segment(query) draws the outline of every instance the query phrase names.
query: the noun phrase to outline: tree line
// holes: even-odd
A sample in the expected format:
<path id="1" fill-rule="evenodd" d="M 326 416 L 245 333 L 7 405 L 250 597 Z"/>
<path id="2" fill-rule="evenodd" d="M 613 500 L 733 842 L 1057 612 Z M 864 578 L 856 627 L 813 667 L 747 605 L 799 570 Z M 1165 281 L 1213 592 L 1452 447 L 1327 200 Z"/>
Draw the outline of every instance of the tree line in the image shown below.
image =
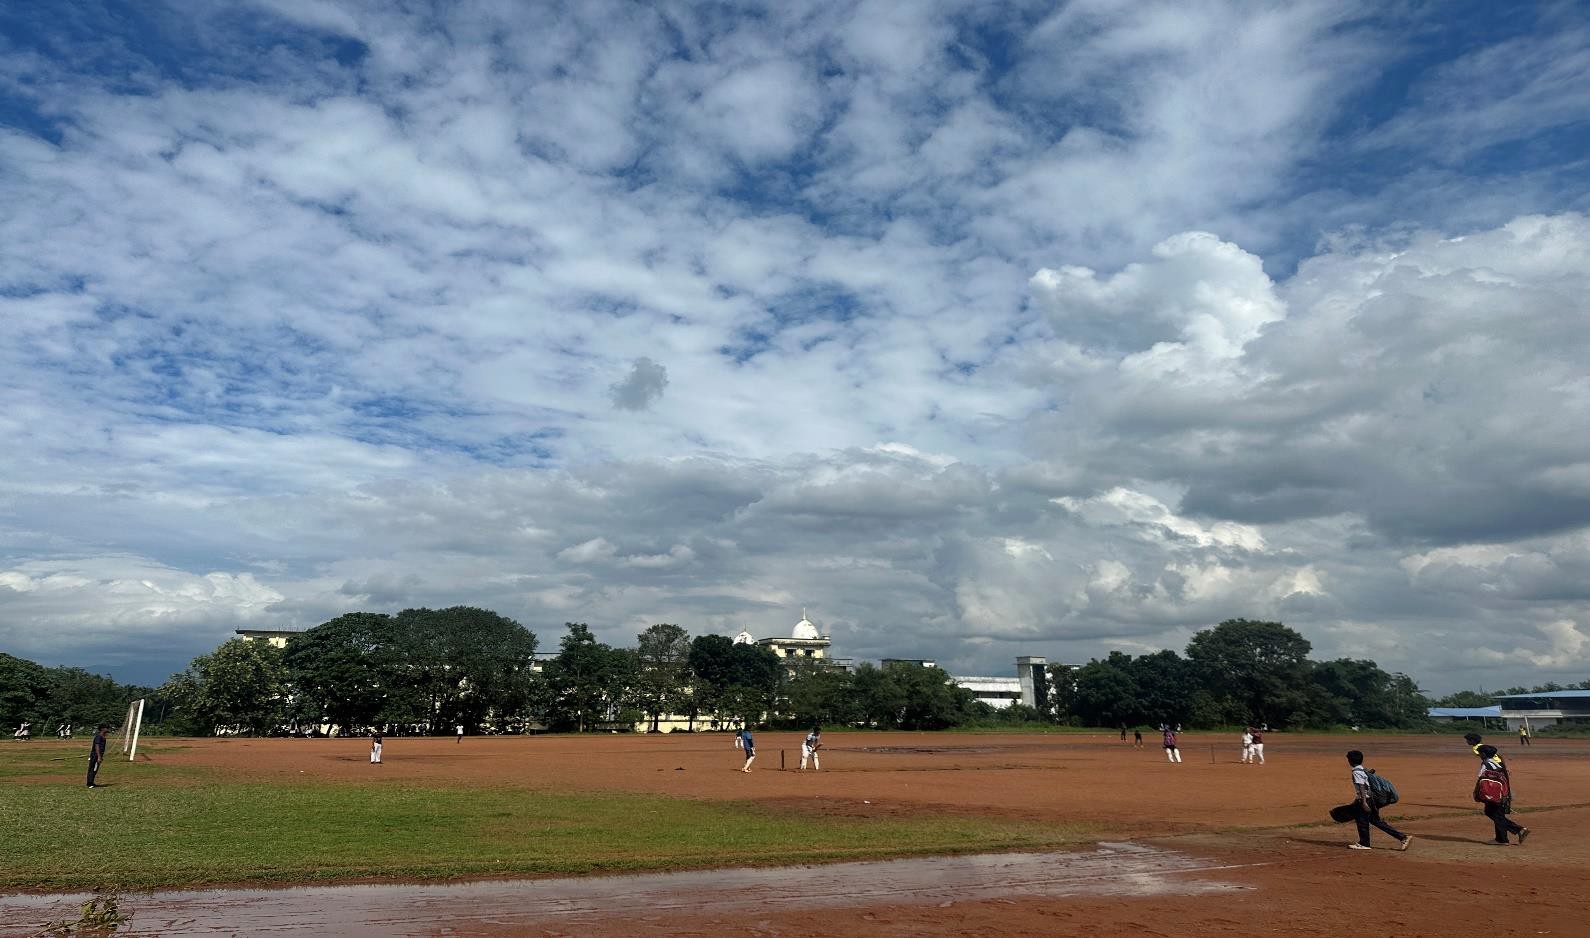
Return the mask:
<path id="1" fill-rule="evenodd" d="M 197 658 L 158 689 L 128 688 L 74 669 L 49 669 L 0 655 L 0 719 L 57 719 L 52 714 L 79 714 L 81 723 L 118 720 L 129 698 L 148 693 L 161 730 L 177 734 L 310 732 L 330 724 L 352 733 L 372 728 L 444 733 L 461 723 L 471 732 L 576 731 L 661 727 L 664 716 L 680 717 L 690 729 L 746 724 L 854 726 L 915 730 L 1019 724 L 1097 726 L 1222 726 L 1419 728 L 1431 703 L 1410 679 L 1362 659 L 1310 660 L 1311 643 L 1283 623 L 1232 618 L 1195 634 L 1182 655 L 1170 649 L 1136 656 L 1117 651 L 1078 666 L 1051 664 L 1041 676 L 1038 705 L 993 709 L 938 668 L 901 663 L 841 669 L 810 659 L 781 659 L 764 646 L 736 644 L 722 635 L 693 636 L 676 624 L 656 624 L 639 633 L 633 648 L 599 642 L 585 623 L 566 623 L 555 654 L 538 657 L 538 636 L 511 619 L 481 608 L 349 613 L 290 637 L 285 648 L 236 638 Z M 73 695 L 98 701 L 99 709 L 72 708 Z M 12 673 L 55 674 L 49 679 L 10 680 Z"/>
<path id="2" fill-rule="evenodd" d="M 62 724 L 76 727 L 79 732 L 102 723 L 111 726 L 119 725 L 130 702 L 151 693 L 148 687 L 119 684 L 110 678 L 71 667 L 45 667 L 34 662 L 0 652 L 0 727 L 11 729 L 26 723 L 31 724 L 33 737 L 52 736 Z"/>

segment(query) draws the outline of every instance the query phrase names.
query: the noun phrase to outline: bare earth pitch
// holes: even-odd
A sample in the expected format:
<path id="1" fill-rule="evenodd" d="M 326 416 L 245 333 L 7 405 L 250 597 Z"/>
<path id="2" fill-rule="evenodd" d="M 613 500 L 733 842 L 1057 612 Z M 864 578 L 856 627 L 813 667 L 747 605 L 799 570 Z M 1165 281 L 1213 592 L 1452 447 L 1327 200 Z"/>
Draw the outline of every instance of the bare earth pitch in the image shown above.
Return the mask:
<path id="1" fill-rule="evenodd" d="M 1487 936 L 1582 934 L 1590 900 L 1590 742 L 1539 740 L 1529 750 L 1504 749 L 1520 785 L 1521 820 L 1536 831 L 1526 847 L 1488 848 L 1489 825 L 1468 798 L 1476 761 L 1457 737 L 1271 736 L 1267 765 L 1242 765 L 1237 736 L 1186 733 L 1181 739 L 1185 763 L 1168 765 L 1157 746 L 1134 750 L 1111 735 L 830 734 L 820 772 L 797 772 L 801 733 L 760 733 L 757 768 L 747 776 L 728 735 L 501 738 L 389 739 L 384 766 L 369 766 L 365 740 L 197 740 L 158 759 L 207 767 L 225 780 L 292 784 L 302 779 L 380 785 L 409 783 L 471 788 L 653 792 L 694 799 L 752 801 L 779 811 L 842 817 L 982 815 L 1095 824 L 1118 847 L 1086 849 L 1092 859 L 1054 860 L 1045 874 L 999 875 L 961 889 L 911 888 L 908 870 L 898 893 L 869 887 L 880 873 L 867 873 L 848 891 L 844 877 L 773 879 L 758 903 L 734 899 L 735 875 L 689 874 L 646 887 L 671 900 L 594 902 L 586 906 L 551 900 L 559 884 L 542 884 L 543 902 L 504 900 L 497 916 L 484 895 L 446 927 L 423 917 L 382 923 L 386 933 L 629 935 L 754 933 L 768 935 L 1056 934 L 1202 936 L 1267 935 L 1340 936 L 1350 921 L 1373 923 L 1378 933 L 1449 938 L 1483 920 Z M 1404 800 L 1387 814 L 1416 839 L 1409 853 L 1346 851 L 1353 832 L 1325 822 L 1325 811 L 1351 797 L 1342 752 L 1364 749 L 1369 763 L 1395 780 Z M 802 903 L 802 890 L 822 890 L 821 902 Z M 1059 882 L 1058 892 L 1020 886 Z"/>

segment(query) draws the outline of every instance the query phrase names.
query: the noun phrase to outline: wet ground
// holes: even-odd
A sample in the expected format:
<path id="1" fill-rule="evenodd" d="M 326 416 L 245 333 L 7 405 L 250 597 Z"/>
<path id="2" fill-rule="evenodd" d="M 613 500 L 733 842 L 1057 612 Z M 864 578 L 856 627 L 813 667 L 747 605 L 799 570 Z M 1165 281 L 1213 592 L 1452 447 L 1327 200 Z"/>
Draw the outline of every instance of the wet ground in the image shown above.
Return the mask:
<path id="1" fill-rule="evenodd" d="M 642 908 L 655 915 L 682 914 L 733 917 L 814 913 L 818 910 L 879 904 L 929 906 L 1007 898 L 1197 895 L 1243 888 L 1219 878 L 1233 866 L 1162 848 L 1115 842 L 1076 853 L 997 854 L 783 868 L 710 870 L 671 874 L 419 885 L 414 884 L 168 892 L 122 896 L 122 910 L 133 914 L 132 933 L 167 936 L 270 935 L 419 936 L 511 930 L 554 934 L 599 929 Z M 0 899 L 0 935 L 34 935 L 43 921 L 71 918 L 87 896 L 20 896 Z"/>

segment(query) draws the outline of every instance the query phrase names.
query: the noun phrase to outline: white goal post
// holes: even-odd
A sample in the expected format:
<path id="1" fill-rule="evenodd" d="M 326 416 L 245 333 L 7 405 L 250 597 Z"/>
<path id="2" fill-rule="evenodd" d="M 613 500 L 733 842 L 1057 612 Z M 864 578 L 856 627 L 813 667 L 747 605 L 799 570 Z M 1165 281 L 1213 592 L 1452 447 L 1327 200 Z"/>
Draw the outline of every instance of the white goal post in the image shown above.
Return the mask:
<path id="1" fill-rule="evenodd" d="M 129 761 L 135 760 L 145 701 L 141 698 L 130 704 L 124 723 L 122 751 L 128 754 Z"/>

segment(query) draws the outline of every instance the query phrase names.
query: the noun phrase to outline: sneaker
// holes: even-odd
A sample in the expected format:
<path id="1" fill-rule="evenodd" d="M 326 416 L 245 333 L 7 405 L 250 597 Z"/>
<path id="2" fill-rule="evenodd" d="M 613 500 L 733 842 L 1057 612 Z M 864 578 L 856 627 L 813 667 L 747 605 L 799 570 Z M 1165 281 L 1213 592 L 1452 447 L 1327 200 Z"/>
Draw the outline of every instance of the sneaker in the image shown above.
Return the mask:
<path id="1" fill-rule="evenodd" d="M 1348 849 L 1361 850 L 1368 850 L 1373 849 L 1369 846 L 1357 843 L 1352 843 L 1348 845 Z"/>
<path id="2" fill-rule="evenodd" d="M 1401 851 L 1406 851 L 1411 843 L 1412 838 L 1411 835 L 1402 839 L 1398 848 Z"/>
<path id="3" fill-rule="evenodd" d="M 1526 827 L 1520 830 L 1517 835 L 1517 841 L 1519 845 L 1522 845 L 1530 833 L 1530 829 Z"/>
<path id="4" fill-rule="evenodd" d="M 1505 840 L 1494 841 L 1494 839 L 1491 843 L 1492 845 L 1501 846 L 1509 846 L 1513 844 L 1509 841 Z"/>

